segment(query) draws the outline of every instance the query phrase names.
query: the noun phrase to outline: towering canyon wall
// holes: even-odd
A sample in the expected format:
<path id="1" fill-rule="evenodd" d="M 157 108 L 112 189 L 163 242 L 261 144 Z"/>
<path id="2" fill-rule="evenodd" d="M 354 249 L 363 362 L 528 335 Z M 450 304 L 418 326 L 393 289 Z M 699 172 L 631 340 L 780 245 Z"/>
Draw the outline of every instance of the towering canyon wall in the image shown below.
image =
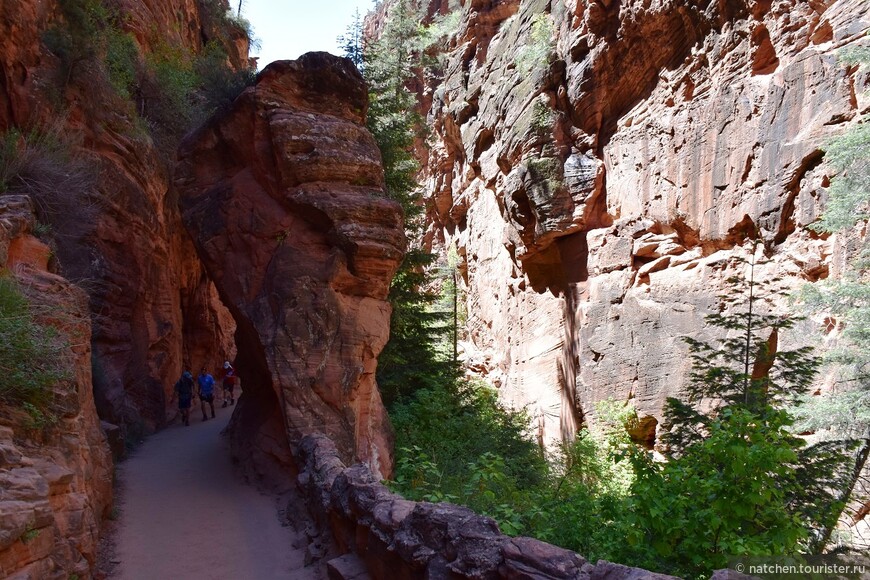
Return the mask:
<path id="1" fill-rule="evenodd" d="M 374 377 L 377 356 L 388 339 L 390 308 L 386 300 L 390 282 L 403 254 L 405 244 L 400 205 L 385 198 L 383 171 L 378 147 L 364 124 L 368 103 L 363 79 L 350 61 L 322 53 L 309 53 L 294 61 L 280 61 L 269 65 L 226 114 L 215 117 L 182 144 L 174 180 L 183 206 L 183 218 L 209 274 L 238 324 L 238 365 L 246 392 L 230 423 L 237 457 L 262 475 L 273 478 L 294 470 L 291 449 L 305 434 L 322 431 L 334 441 L 345 461 L 362 460 L 381 476 L 391 472 L 390 430 Z"/>
<path id="2" fill-rule="evenodd" d="M 112 459 L 95 408 L 91 386 L 90 314 L 87 305 L 87 297 L 83 291 L 49 270 L 49 248 L 33 236 L 35 221 L 32 203 L 28 196 L 0 196 L 0 264 L 18 284 L 40 324 L 54 327 L 64 345 L 57 354 L 67 377 L 52 386 L 52 402 L 42 416 L 0 402 L 0 577 L 52 579 L 89 578 L 96 559 L 101 519 L 107 515 L 112 502 Z M 5 380 L 15 379 L 8 371 Z"/>
<path id="3" fill-rule="evenodd" d="M 184 366 L 218 368 L 224 358 L 234 355 L 232 319 L 220 301 L 182 227 L 175 198 L 168 197 L 168 160 L 159 153 L 140 114 L 149 107 L 149 94 L 134 94 L 135 102 L 117 93 L 98 64 L 110 48 L 93 38 L 73 50 L 85 51 L 70 66 L 48 48 L 50 36 L 83 24 L 64 20 L 58 1 L 4 0 L 0 16 L 0 135 L 16 127 L 25 133 L 34 129 L 63 135 L 94 177 L 81 191 L 69 191 L 62 185 L 39 207 L 41 220 L 51 226 L 56 258 L 63 275 L 87 289 L 93 325 L 93 381 L 99 415 L 131 432 L 131 436 L 160 427 L 174 411 L 168 403 L 172 386 Z M 213 14 L 222 2 L 106 1 L 90 3 L 115 13 L 125 32 L 132 35 L 140 65 L 149 54 L 166 47 L 193 54 L 218 36 Z M 242 30 L 231 30 L 225 48 L 234 67 L 244 66 L 247 59 L 247 39 Z M 64 3 L 68 10 L 76 10 L 87 3 L 79 0 Z"/>
<path id="4" fill-rule="evenodd" d="M 766 257 L 757 277 L 769 280 L 782 275 L 782 290 L 827 277 L 836 266 L 836 240 L 820 238 L 805 228 L 821 214 L 829 181 L 821 146 L 870 110 L 867 73 L 837 61 L 837 50 L 867 42 L 870 14 L 861 0 L 685 2 L 681 1 L 469 0 L 461 3 L 429 2 L 429 16 L 461 9 L 460 25 L 433 51 L 445 54 L 442 67 L 424 75 L 422 98 L 433 132 L 423 154 L 434 245 L 456 244 L 463 263 L 469 317 L 466 355 L 469 365 L 485 375 L 508 401 L 529 406 L 548 439 L 570 436 L 585 416 L 594 421 L 594 403 L 607 398 L 633 402 L 642 418 L 640 438 L 652 438 L 666 397 L 679 395 L 690 365 L 682 337 L 710 338 L 703 317 L 718 306 L 717 294 L 728 289 L 727 278 L 744 272 L 739 258 Z"/>

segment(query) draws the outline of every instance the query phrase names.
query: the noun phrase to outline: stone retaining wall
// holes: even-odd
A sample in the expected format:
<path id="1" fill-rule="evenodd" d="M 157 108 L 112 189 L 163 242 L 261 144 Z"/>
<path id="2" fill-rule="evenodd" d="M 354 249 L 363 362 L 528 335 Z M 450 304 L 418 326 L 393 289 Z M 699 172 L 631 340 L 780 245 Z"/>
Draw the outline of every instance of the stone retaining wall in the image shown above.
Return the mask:
<path id="1" fill-rule="evenodd" d="M 309 509 L 321 529 L 330 531 L 340 553 L 357 555 L 363 569 L 347 565 L 347 557 L 338 558 L 328 564 L 330 579 L 363 578 L 366 573 L 375 580 L 436 579 L 453 578 L 531 580 L 594 579 L 598 580 L 669 579 L 673 577 L 603 561 L 593 565 L 576 553 L 527 537 L 508 537 L 500 532 L 495 521 L 461 506 L 409 501 L 391 492 L 373 477 L 369 469 L 361 464 L 345 467 L 332 440 L 321 434 L 312 434 L 301 439 L 296 455 L 299 466 L 298 484 L 306 498 Z"/>

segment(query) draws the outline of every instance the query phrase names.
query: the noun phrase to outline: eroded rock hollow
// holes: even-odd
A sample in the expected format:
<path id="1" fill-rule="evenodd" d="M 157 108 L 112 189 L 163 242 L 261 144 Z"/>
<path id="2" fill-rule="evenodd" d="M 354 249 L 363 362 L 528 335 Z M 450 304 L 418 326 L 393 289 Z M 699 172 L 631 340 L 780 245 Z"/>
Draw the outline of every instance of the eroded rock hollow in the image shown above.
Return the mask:
<path id="1" fill-rule="evenodd" d="M 390 472 L 391 452 L 388 421 L 375 382 L 376 359 L 388 338 L 390 309 L 386 300 L 389 284 L 403 254 L 405 243 L 400 206 L 384 197 L 383 172 L 377 145 L 364 126 L 368 98 L 362 78 L 350 61 L 322 53 L 310 53 L 295 61 L 280 61 L 269 65 L 227 113 L 214 119 L 182 144 L 174 180 L 181 198 L 183 221 L 211 278 L 236 321 L 237 366 L 245 393 L 231 425 L 237 455 L 262 475 L 280 475 L 281 469 L 292 469 L 291 446 L 307 433 L 319 431 L 329 434 L 346 460 L 359 459 L 383 476 Z"/>

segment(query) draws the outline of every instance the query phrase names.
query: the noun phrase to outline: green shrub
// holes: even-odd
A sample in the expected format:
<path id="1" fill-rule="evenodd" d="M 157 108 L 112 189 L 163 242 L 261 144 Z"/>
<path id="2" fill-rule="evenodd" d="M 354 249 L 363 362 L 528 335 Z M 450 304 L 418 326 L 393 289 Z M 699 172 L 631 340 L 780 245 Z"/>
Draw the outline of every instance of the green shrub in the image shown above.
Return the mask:
<path id="1" fill-rule="evenodd" d="M 28 523 L 24 531 L 19 538 L 22 543 L 26 544 L 35 539 L 39 536 L 41 530 L 34 528 L 32 523 Z"/>
<path id="2" fill-rule="evenodd" d="M 60 85 L 66 86 L 77 71 L 80 64 L 94 57 L 97 53 L 100 46 L 99 35 L 109 20 L 109 15 L 101 0 L 57 0 L 64 21 L 48 29 L 42 34 L 42 40 L 45 45 L 60 61 Z"/>
<path id="3" fill-rule="evenodd" d="M 135 40 L 130 33 L 125 33 L 114 27 L 110 27 L 105 32 L 105 54 L 104 63 L 110 84 L 122 98 L 129 99 L 134 88 L 137 84 L 139 53 Z"/>
<path id="4" fill-rule="evenodd" d="M 553 130 L 553 125 L 555 121 L 555 112 L 543 99 L 539 98 L 534 101 L 531 116 L 530 127 L 533 132 L 540 137 L 545 137 L 551 134 Z"/>
<path id="5" fill-rule="evenodd" d="M 150 101 L 146 106 L 146 116 L 165 127 L 189 127 L 195 116 L 195 110 L 192 96 L 199 80 L 194 69 L 192 56 L 183 49 L 161 42 L 146 58 L 147 69 L 151 77 L 152 90 L 148 96 Z"/>
<path id="6" fill-rule="evenodd" d="M 635 460 L 639 476 L 632 490 L 633 524 L 628 543 L 647 553 L 646 565 L 685 575 L 703 573 L 726 566 L 728 556 L 753 556 L 794 554 L 809 533 L 791 505 L 793 497 L 802 491 L 795 464 L 798 460 L 794 438 L 787 430 L 790 420 L 785 412 L 772 410 L 763 417 L 746 409 L 727 408 L 710 424 L 707 437 L 687 448 L 685 455 L 665 463 L 655 463 L 639 456 Z"/>
<path id="7" fill-rule="evenodd" d="M 525 411 L 510 410 L 498 403 L 496 393 L 486 386 L 469 382 L 460 382 L 454 387 L 418 390 L 409 400 L 395 404 L 390 416 L 396 432 L 396 447 L 423 455 L 436 466 L 441 474 L 440 483 L 442 491 L 446 494 L 460 497 L 468 474 L 467 467 L 487 453 L 503 458 L 508 462 L 506 472 L 519 488 L 529 488 L 543 481 L 546 463 L 542 453 L 530 434 L 529 417 Z M 400 475 L 406 481 L 413 481 L 419 474 L 403 472 L 398 460 L 397 479 Z M 419 491 L 405 485 L 400 491 L 414 495 Z"/>
<path id="8" fill-rule="evenodd" d="M 544 12 L 533 17 L 529 40 L 516 54 L 515 61 L 518 72 L 523 76 L 527 76 L 533 72 L 546 68 L 549 64 L 553 55 L 554 45 L 553 36 L 555 31 L 551 17 Z"/>
<path id="9" fill-rule="evenodd" d="M 212 41 L 208 43 L 200 55 L 194 55 L 182 48 L 161 43 L 146 59 L 144 76 L 141 81 L 143 96 L 145 100 L 144 113 L 159 148 L 167 157 L 172 155 L 180 139 L 188 132 L 201 124 L 216 111 L 226 109 L 245 88 L 256 81 L 256 73 L 251 69 L 233 70 L 220 43 Z"/>
<path id="10" fill-rule="evenodd" d="M 530 513 L 527 535 L 576 551 L 593 562 L 599 559 L 626 562 L 625 541 L 630 523 L 628 516 L 628 493 L 634 477 L 629 463 L 617 461 L 629 441 L 625 430 L 615 428 L 593 432 L 584 428 L 578 434 L 577 439 L 551 458 L 550 473 L 546 486 L 541 487 L 534 504 L 538 511 Z"/>
<path id="11" fill-rule="evenodd" d="M 426 390 L 417 392 L 412 401 L 398 405 L 391 414 L 397 433 L 397 466 L 392 488 L 410 499 L 459 503 L 494 518 L 506 534 L 532 536 L 579 552 L 591 559 L 616 559 L 625 553 L 625 539 L 629 523 L 627 497 L 633 479 L 628 462 L 615 462 L 616 455 L 623 452 L 629 438 L 617 419 L 605 423 L 608 427 L 593 434 L 584 428 L 576 442 L 562 449 L 547 461 L 529 433 L 529 418 L 526 413 L 508 410 L 498 403 L 492 391 L 479 385 L 466 385 L 460 393 Z"/>
<path id="12" fill-rule="evenodd" d="M 28 415 L 27 428 L 36 431 L 40 431 L 57 423 L 59 418 L 53 413 L 43 408 L 38 407 L 29 402 L 24 402 L 21 407 Z"/>
<path id="13" fill-rule="evenodd" d="M 229 29 L 235 29 L 247 37 L 251 47 L 255 49 L 259 47 L 259 43 L 255 36 L 251 23 L 239 13 L 232 9 L 229 3 L 225 0 L 198 0 L 204 24 L 203 28 L 211 34 L 206 34 L 210 41 L 218 41 L 225 46 L 233 43 L 232 34 Z M 217 35 L 216 39 L 212 34 Z"/>
<path id="14" fill-rule="evenodd" d="M 217 111 L 226 110 L 247 86 L 252 86 L 256 80 L 256 71 L 252 69 L 233 70 L 228 63 L 228 57 L 221 45 L 215 42 L 209 42 L 195 61 L 194 70 L 198 79 L 198 93 L 203 111 L 202 116 L 208 116 Z"/>
<path id="15" fill-rule="evenodd" d="M 433 47 L 455 35 L 459 30 L 462 20 L 462 8 L 457 8 L 443 15 L 439 15 L 434 18 L 431 24 L 423 29 L 420 40 L 420 50 L 424 50 L 428 48 Z"/>
<path id="16" fill-rule="evenodd" d="M 47 417 L 44 412 L 51 400 L 53 384 L 68 377 L 64 362 L 65 342 L 59 339 L 57 332 L 53 328 L 37 323 L 28 302 L 12 279 L 7 276 L 0 276 L 0 368 L 3 378 L 0 382 L 0 400 L 8 404 L 28 405 L 34 420 Z"/>

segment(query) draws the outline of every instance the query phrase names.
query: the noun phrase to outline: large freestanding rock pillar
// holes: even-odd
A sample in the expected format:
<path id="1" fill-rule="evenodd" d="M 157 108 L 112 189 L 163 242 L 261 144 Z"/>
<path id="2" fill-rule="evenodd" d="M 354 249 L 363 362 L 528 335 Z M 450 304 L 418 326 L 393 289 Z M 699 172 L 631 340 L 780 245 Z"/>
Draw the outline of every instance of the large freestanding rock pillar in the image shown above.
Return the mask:
<path id="1" fill-rule="evenodd" d="M 259 470 L 292 464 L 287 453 L 304 434 L 315 431 L 327 432 L 345 458 L 362 460 L 383 476 L 390 472 L 390 429 L 375 381 L 376 359 L 388 338 L 390 309 L 386 300 L 390 282 L 402 257 L 405 243 L 400 205 L 385 198 L 383 173 L 378 147 L 364 125 L 367 103 L 364 81 L 350 61 L 323 53 L 308 53 L 296 61 L 279 61 L 268 66 L 228 112 L 215 118 L 181 145 L 175 177 L 185 224 L 212 279 L 237 322 L 238 369 L 245 393 L 230 425 L 237 455 Z"/>

